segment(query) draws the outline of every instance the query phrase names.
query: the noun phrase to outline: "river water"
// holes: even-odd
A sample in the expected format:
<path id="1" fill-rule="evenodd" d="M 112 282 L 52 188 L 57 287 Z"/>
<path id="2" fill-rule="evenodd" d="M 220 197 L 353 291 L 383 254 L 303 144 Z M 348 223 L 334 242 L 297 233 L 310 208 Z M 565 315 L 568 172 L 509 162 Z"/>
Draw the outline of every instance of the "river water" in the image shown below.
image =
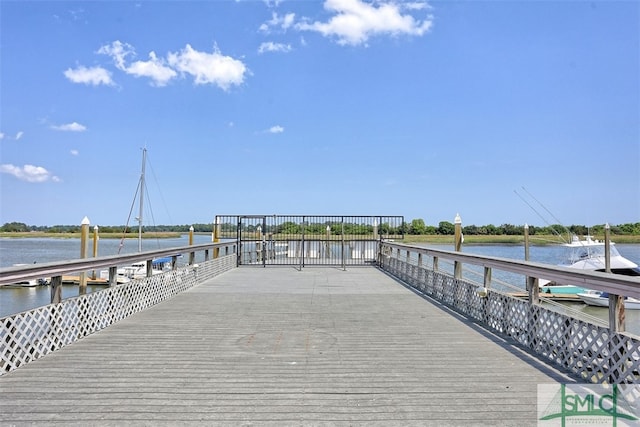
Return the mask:
<path id="1" fill-rule="evenodd" d="M 0 238 L 0 268 L 7 267 L 20 263 L 47 262 L 79 258 L 80 250 L 80 239 L 39 238 Z M 50 300 L 49 287 L 44 286 L 32 288 L 8 288 L 0 287 L 0 317 L 2 317 L 48 304 Z M 462 252 L 520 260 L 524 260 L 524 247 L 517 245 L 463 245 Z M 554 245 L 530 246 L 530 261 L 552 264 L 559 264 L 564 254 L 564 248 Z M 142 241 L 142 251 L 183 246 L 188 245 L 188 235 L 179 238 L 161 239 L 146 239 Z M 508 283 L 524 290 L 525 286 L 525 277 L 498 271 L 493 271 L 493 281 Z M 121 239 L 101 239 L 98 246 L 98 255 L 116 255 L 121 244 Z M 615 244 L 622 256 L 640 264 L 640 244 Z M 608 315 L 608 309 L 588 306 L 581 303 L 570 303 L 572 308 L 584 313 L 606 320 Z M 626 310 L 627 331 L 640 335 L 640 310 Z M 138 251 L 138 241 L 134 239 L 125 239 L 119 253 L 132 253 Z M 63 285 L 63 299 L 77 296 L 79 288 L 75 285 Z M 194 244 L 211 242 L 211 235 L 194 235 Z M 445 250 L 453 250 L 453 245 L 432 245 L 426 244 L 421 246 Z M 469 277 L 474 280 L 482 282 L 482 268 L 474 270 L 478 277 Z M 88 286 L 88 292 L 104 289 L 102 286 Z M 474 269 L 471 265 L 466 273 L 473 275 Z M 89 241 L 89 248 L 91 251 L 93 241 Z"/>
<path id="2" fill-rule="evenodd" d="M 80 238 L 0 238 L 0 268 L 8 267 L 23 263 L 41 263 L 74 259 L 80 258 Z M 6 316 L 49 304 L 50 300 L 50 290 L 48 286 L 41 286 L 29 288 L 9 288 L 0 286 L 0 317 Z M 98 256 L 117 255 L 120 248 L 120 254 L 134 253 L 138 251 L 138 239 L 99 239 L 98 244 Z M 178 238 L 142 239 L 142 251 L 177 247 L 189 245 L 187 234 Z M 78 296 L 78 285 L 62 285 L 62 299 Z M 211 242 L 211 235 L 194 235 L 194 244 L 206 243 Z M 104 289 L 104 286 L 87 285 L 87 292 L 92 292 Z M 93 241 L 90 237 L 88 244 L 90 253 L 93 247 Z"/>

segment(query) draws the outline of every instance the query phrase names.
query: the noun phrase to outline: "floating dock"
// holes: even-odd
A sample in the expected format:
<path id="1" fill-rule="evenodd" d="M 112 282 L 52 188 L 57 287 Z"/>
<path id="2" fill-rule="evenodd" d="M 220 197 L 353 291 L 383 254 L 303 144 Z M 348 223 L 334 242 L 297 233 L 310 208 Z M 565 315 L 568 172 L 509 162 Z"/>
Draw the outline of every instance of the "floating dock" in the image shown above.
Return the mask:
<path id="1" fill-rule="evenodd" d="M 100 278 L 91 278 L 89 275 L 86 280 L 87 280 L 87 285 L 101 285 L 108 286 L 110 282 L 106 279 Z M 65 284 L 79 285 L 80 280 L 79 276 L 67 275 L 69 276 L 62 276 L 62 283 Z"/>

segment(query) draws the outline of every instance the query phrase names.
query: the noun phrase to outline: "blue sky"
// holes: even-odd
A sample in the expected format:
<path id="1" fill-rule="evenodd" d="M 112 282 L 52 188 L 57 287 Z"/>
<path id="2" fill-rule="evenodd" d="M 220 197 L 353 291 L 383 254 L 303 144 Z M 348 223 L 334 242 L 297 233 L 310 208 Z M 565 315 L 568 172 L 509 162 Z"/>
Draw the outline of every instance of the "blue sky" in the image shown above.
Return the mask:
<path id="1" fill-rule="evenodd" d="M 0 223 L 17 221 L 33 225 L 78 224 L 86 215 L 94 225 L 114 225 L 126 223 L 140 174 L 142 147 L 148 148 L 146 224 L 210 223 L 216 214 L 274 214 L 403 215 L 408 221 L 419 217 L 432 226 L 461 214 L 463 224 L 545 224 L 517 195 L 525 187 L 565 225 L 640 222 L 640 4 L 636 1 L 494 1 L 400 2 L 350 0 L 304 1 L 256 1 L 211 1 L 69 2 L 1 1 L 0 6 Z"/>

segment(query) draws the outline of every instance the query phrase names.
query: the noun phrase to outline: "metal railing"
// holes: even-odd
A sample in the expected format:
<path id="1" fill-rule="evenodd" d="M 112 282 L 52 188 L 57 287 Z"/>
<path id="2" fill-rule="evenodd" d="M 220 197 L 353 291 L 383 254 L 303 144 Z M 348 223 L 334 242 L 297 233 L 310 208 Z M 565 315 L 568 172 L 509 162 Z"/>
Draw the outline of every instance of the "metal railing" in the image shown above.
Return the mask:
<path id="1" fill-rule="evenodd" d="M 203 261 L 208 261 L 215 254 L 221 251 L 225 254 L 234 253 L 236 249 L 235 242 L 212 243 L 185 246 L 173 248 L 148 251 L 122 255 L 117 255 L 59 261 L 4 268 L 0 268 L 0 286 L 7 285 L 30 279 L 49 278 L 53 281 L 57 278 L 67 274 L 94 271 L 102 269 L 109 269 L 109 285 L 115 285 L 117 281 L 117 267 L 143 261 L 150 266 L 153 260 L 158 258 L 169 257 L 173 259 L 172 264 L 175 269 L 178 257 L 184 254 L 189 254 L 189 260 L 195 260 L 195 253 L 203 253 Z M 152 269 L 148 267 L 147 272 L 150 277 Z"/>
<path id="2" fill-rule="evenodd" d="M 179 253 L 190 253 L 189 259 L 197 259 L 192 254 L 201 250 L 204 254 L 203 261 L 197 264 L 191 264 L 114 286 L 109 286 L 102 290 L 67 299 L 31 310 L 0 318 L 0 375 L 2 375 L 142 310 L 163 301 L 204 281 L 236 267 L 235 243 L 212 243 L 126 255 L 66 261 L 0 269 L 0 283 L 12 283 L 34 278 L 51 276 L 53 284 L 64 274 L 107 267 L 112 272 L 117 265 L 160 257 L 175 256 Z M 218 250 L 218 257 L 211 258 L 211 250 Z"/>
<path id="3" fill-rule="evenodd" d="M 403 239 L 405 225 L 403 216 L 344 216 L 310 215 L 221 215 L 216 217 L 214 230 L 214 239 L 232 239 L 238 242 L 238 266 L 292 265 L 302 267 L 312 265 L 329 265 L 342 266 L 375 263 L 379 240 Z"/>
<path id="4" fill-rule="evenodd" d="M 417 291 L 442 303 L 499 335 L 512 339 L 544 360 L 560 366 L 586 381 L 597 383 L 626 383 L 637 384 L 640 380 L 640 338 L 628 333 L 615 331 L 614 327 L 607 328 L 553 309 L 536 298 L 537 294 L 529 288 L 529 297 L 525 300 L 491 288 L 492 269 L 496 269 L 521 274 L 528 277 L 552 280 L 561 283 L 571 283 L 586 288 L 605 291 L 625 296 L 640 297 L 640 278 L 565 268 L 537 263 L 423 248 L 385 242 L 381 242 L 378 262 L 381 268 L 406 283 Z M 460 264 L 465 263 L 484 267 L 484 283 L 477 283 L 439 269 L 441 259 Z M 537 286 L 535 280 L 530 280 L 531 284 Z"/>

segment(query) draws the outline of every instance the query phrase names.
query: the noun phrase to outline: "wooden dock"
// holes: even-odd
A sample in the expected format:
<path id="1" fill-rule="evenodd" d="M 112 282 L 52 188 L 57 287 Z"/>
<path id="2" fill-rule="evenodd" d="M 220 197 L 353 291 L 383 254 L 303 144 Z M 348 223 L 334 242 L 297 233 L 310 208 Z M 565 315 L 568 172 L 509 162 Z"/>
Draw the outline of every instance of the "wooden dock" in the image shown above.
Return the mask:
<path id="1" fill-rule="evenodd" d="M 108 286 L 110 282 L 106 279 L 100 278 L 93 278 L 89 275 L 86 279 L 87 285 L 99 285 Z M 80 276 L 66 275 L 62 277 L 62 283 L 67 284 L 78 285 L 80 282 Z"/>
<path id="2" fill-rule="evenodd" d="M 531 426 L 537 425 L 537 384 L 574 381 L 530 355 L 428 299 L 424 299 L 374 267 L 337 268 L 249 267 L 234 269 L 62 349 L 0 377 L 0 425 L 121 425 L 384 426 L 474 425 Z"/>

